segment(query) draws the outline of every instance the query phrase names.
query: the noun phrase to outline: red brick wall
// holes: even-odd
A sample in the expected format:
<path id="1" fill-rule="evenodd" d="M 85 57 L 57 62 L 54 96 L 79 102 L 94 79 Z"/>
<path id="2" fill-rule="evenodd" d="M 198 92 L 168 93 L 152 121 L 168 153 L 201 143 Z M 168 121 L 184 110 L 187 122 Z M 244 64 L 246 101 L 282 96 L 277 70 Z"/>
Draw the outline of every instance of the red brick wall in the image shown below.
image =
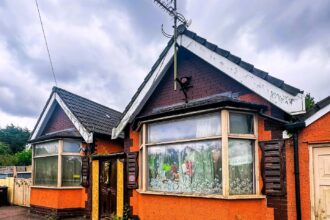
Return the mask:
<path id="1" fill-rule="evenodd" d="M 183 55 L 180 56 L 178 70 L 178 77 L 188 76 L 192 77 L 191 85 L 193 86 L 188 92 L 188 98 L 189 100 L 201 98 L 229 91 L 234 92 L 238 92 L 242 95 L 252 92 L 232 79 L 215 68 L 191 53 L 183 52 Z M 155 108 L 171 105 L 184 102 L 184 94 L 178 89 L 174 92 L 173 85 L 173 66 L 171 66 L 159 85 L 154 92 L 141 112 L 141 115 L 149 113 Z"/>
<path id="2" fill-rule="evenodd" d="M 302 219 L 306 220 L 311 219 L 311 214 L 313 211 L 311 208 L 311 199 L 315 199 L 310 197 L 310 189 L 309 156 L 309 145 L 313 144 L 320 143 L 330 142 L 330 113 L 328 113 L 322 117 L 301 131 L 299 135 L 299 141 L 298 145 L 299 157 L 300 179 L 300 190 L 302 217 Z M 288 175 L 287 185 L 288 189 L 288 206 L 289 220 L 295 219 L 295 200 L 294 183 L 293 156 L 293 146 L 292 144 L 288 146 L 287 152 L 289 150 L 291 155 L 291 160 L 287 159 L 287 170 L 291 167 L 291 171 Z M 289 192 L 290 188 L 292 190 Z"/>
<path id="3" fill-rule="evenodd" d="M 43 134 L 45 134 L 53 132 L 71 128 L 75 128 L 73 124 L 65 113 L 59 105 L 57 105 L 54 110 L 51 117 L 47 123 L 47 124 L 44 130 Z"/>

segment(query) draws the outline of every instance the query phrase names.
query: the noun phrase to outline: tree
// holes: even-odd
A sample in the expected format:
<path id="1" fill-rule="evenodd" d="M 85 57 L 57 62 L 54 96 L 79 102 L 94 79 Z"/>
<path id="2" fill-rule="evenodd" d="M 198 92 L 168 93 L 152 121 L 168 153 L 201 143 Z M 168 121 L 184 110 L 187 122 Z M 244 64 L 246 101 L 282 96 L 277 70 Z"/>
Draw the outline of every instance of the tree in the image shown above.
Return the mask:
<path id="1" fill-rule="evenodd" d="M 11 125 L 7 125 L 6 128 L 0 129 L 0 142 L 4 143 L 4 144 L 8 145 L 10 152 L 10 153 L 14 154 L 25 149 L 25 146 L 30 135 L 30 133 L 28 129 L 26 128 L 17 127 L 12 124 Z"/>
<path id="2" fill-rule="evenodd" d="M 17 164 L 17 159 L 15 155 L 7 154 L 5 154 L 1 155 L 0 153 L 0 166 L 13 166 Z"/>
<path id="3" fill-rule="evenodd" d="M 21 166 L 26 166 L 31 165 L 32 155 L 32 150 L 30 149 L 26 150 L 24 150 L 15 154 L 16 159 L 17 161 L 16 160 L 16 165 Z"/>
<path id="4" fill-rule="evenodd" d="M 0 143 L 0 155 L 9 154 L 10 152 L 9 146 L 8 145 L 1 142 Z"/>
<path id="5" fill-rule="evenodd" d="M 314 107 L 315 103 L 314 97 L 311 96 L 310 93 L 306 93 L 308 94 L 305 96 L 305 103 L 306 111 L 308 111 L 312 109 Z"/>

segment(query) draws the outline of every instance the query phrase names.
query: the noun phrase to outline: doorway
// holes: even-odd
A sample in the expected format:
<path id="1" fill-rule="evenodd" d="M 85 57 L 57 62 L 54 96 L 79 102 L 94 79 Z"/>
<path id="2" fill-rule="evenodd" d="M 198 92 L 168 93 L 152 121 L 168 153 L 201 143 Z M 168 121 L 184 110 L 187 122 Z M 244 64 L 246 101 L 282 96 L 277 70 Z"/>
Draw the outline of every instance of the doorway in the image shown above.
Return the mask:
<path id="1" fill-rule="evenodd" d="M 313 187 L 312 191 L 314 195 L 312 197 L 314 204 L 314 215 L 314 219 L 326 219 L 330 220 L 330 144 L 324 145 L 312 148 L 312 163 Z"/>
<path id="2" fill-rule="evenodd" d="M 99 166 L 99 209 L 100 219 L 110 219 L 112 215 L 113 216 L 116 215 L 117 203 L 116 205 L 117 193 L 117 160 L 115 159 L 105 159 L 99 161 L 100 165 Z"/>

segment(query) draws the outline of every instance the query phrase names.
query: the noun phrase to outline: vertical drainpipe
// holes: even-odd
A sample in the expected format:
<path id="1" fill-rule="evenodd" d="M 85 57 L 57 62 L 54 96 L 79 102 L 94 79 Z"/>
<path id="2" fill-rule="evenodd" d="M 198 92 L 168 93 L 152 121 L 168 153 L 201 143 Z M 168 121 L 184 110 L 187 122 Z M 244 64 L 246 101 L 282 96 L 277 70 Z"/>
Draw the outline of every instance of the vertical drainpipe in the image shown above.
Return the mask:
<path id="1" fill-rule="evenodd" d="M 295 188 L 296 206 L 296 212 L 297 220 L 301 220 L 301 210 L 300 191 L 300 178 L 299 165 L 299 161 L 298 142 L 298 138 L 299 130 L 295 130 L 293 135 L 294 153 L 294 165 L 295 183 Z"/>

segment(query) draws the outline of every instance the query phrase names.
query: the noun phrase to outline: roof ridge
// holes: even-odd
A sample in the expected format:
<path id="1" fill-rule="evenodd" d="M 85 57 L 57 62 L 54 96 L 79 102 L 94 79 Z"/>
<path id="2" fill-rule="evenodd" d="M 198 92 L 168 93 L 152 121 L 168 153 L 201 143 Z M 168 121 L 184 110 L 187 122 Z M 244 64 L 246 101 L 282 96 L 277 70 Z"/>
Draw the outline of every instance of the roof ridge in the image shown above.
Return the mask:
<path id="1" fill-rule="evenodd" d="M 71 92 L 59 87 L 55 86 L 52 89 L 53 92 L 62 91 L 70 94 L 76 96 L 85 100 L 93 103 L 106 108 L 110 110 L 114 111 L 120 114 L 121 114 L 123 113 L 119 111 L 112 108 L 111 108 L 99 103 L 84 97 Z"/>

